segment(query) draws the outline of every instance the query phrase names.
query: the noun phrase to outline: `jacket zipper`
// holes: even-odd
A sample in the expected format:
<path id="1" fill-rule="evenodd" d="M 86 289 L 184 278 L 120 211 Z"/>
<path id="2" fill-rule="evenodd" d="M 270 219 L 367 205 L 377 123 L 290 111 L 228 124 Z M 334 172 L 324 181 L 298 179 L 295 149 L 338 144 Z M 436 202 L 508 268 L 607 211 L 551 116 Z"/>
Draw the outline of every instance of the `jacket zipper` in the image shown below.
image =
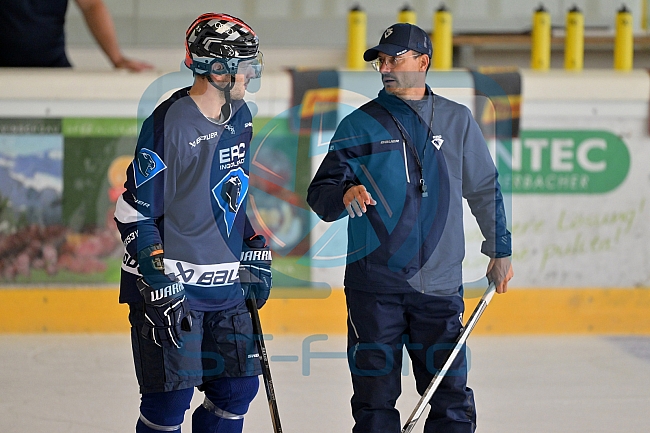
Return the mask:
<path id="1" fill-rule="evenodd" d="M 420 174 L 420 185 L 419 187 L 422 197 L 428 197 L 427 186 L 424 179 L 423 166 L 416 149 L 414 145 L 409 141 L 410 137 L 402 125 L 394 115 L 387 110 L 389 114 L 390 114 L 394 121 L 402 137 L 403 143 L 404 153 L 405 167 L 407 170 L 407 179 L 409 184 L 410 182 L 408 172 L 407 156 L 406 151 L 406 146 L 408 146 L 410 151 L 413 155 L 419 170 Z"/>
<path id="2" fill-rule="evenodd" d="M 405 140 L 401 140 L 403 141 L 403 153 L 404 159 L 405 171 L 406 175 L 407 183 L 411 183 L 410 180 L 409 170 L 407 154 L 406 146 L 406 142 Z"/>

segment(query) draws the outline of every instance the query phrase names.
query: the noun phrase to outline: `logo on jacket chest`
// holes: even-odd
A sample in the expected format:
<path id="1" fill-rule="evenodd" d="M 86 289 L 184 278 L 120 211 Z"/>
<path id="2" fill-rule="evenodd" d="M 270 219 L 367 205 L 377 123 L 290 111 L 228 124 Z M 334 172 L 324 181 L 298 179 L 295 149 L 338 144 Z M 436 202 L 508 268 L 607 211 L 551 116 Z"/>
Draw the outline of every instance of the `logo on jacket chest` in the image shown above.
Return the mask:
<path id="1" fill-rule="evenodd" d="M 433 136 L 431 141 L 434 146 L 439 150 L 444 142 L 444 140 L 441 135 L 437 135 Z"/>

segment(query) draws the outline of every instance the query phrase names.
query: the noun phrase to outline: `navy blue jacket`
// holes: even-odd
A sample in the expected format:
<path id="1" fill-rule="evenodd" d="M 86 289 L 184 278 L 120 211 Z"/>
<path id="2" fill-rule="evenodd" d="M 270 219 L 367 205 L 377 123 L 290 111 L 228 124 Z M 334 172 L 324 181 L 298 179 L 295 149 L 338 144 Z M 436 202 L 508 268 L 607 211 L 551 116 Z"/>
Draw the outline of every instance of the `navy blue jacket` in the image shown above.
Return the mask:
<path id="1" fill-rule="evenodd" d="M 239 261 L 244 237 L 249 238 L 255 234 L 246 216 L 246 202 L 249 185 L 250 142 L 253 133 L 251 112 L 243 101 L 233 101 L 231 118 L 223 124 L 218 124 L 206 118 L 199 110 L 185 88 L 178 91 L 156 108 L 153 114 L 144 121 L 138 140 L 134 159 L 127 171 L 126 190 L 117 202 L 115 217 L 126 251 L 122 267 L 120 302 L 137 302 L 142 300 L 134 282 L 140 274 L 135 259 L 139 250 L 156 243 L 163 243 L 165 272 L 172 273 L 184 284 L 191 308 L 202 311 L 214 311 L 232 307 L 243 300 L 243 292 L 238 277 Z"/>
<path id="2" fill-rule="evenodd" d="M 466 198 L 485 239 L 480 250 L 489 257 L 505 257 L 511 254 L 510 234 L 507 229 L 504 206 L 496 169 L 480 130 L 467 107 L 434 94 L 427 88 L 434 114 L 430 129 L 430 117 L 418 115 L 405 101 L 382 90 L 376 98 L 353 112 L 341 121 L 330 143 L 329 150 L 309 187 L 307 202 L 323 221 L 334 221 L 348 215 L 343 204 L 343 194 L 353 185 L 363 184 L 377 202 L 377 206 L 369 206 L 366 215 L 349 219 L 347 261 L 344 284 L 348 289 L 387 293 L 401 293 L 415 290 L 425 293 L 453 293 L 462 283 L 462 261 L 464 257 L 464 242 L 462 198 Z M 427 185 L 426 198 L 422 192 L 422 180 Z"/>

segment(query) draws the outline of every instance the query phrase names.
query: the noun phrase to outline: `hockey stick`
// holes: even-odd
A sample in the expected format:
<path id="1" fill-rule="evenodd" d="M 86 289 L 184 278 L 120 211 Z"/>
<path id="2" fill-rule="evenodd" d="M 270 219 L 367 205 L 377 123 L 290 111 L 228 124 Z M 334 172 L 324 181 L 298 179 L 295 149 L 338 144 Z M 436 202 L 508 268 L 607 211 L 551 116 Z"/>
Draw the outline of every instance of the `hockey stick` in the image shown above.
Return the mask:
<path id="1" fill-rule="evenodd" d="M 437 388 L 448 371 L 459 352 L 492 298 L 496 290 L 495 283 L 490 283 L 488 287 L 458 338 L 455 345 L 444 364 L 441 370 L 438 370 L 417 404 L 406 423 L 402 429 L 402 433 L 410 433 L 421 416 Z"/>
<path id="2" fill-rule="evenodd" d="M 272 422 L 275 433 L 282 433 L 282 429 L 277 404 L 270 368 L 269 361 L 263 337 L 263 332 L 256 302 L 253 294 L 251 294 L 251 298 L 247 299 L 247 305 L 251 315 L 253 328 L 260 358 L 261 365 L 269 407 Z"/>

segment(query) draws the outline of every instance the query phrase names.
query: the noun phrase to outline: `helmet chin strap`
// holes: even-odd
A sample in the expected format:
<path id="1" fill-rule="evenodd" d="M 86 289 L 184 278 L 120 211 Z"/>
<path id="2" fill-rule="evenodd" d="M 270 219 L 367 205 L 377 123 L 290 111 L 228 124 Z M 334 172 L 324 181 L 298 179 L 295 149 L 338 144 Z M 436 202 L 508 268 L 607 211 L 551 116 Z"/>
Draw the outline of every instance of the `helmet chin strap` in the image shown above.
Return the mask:
<path id="1" fill-rule="evenodd" d="M 225 86 L 221 87 L 214 82 L 210 73 L 207 77 L 208 82 L 215 88 L 220 91 L 224 94 L 225 103 L 221 108 L 221 113 L 225 123 L 230 119 L 231 113 L 231 97 L 230 90 L 234 87 L 235 83 L 235 76 L 232 74 L 230 74 L 230 79 Z"/>

